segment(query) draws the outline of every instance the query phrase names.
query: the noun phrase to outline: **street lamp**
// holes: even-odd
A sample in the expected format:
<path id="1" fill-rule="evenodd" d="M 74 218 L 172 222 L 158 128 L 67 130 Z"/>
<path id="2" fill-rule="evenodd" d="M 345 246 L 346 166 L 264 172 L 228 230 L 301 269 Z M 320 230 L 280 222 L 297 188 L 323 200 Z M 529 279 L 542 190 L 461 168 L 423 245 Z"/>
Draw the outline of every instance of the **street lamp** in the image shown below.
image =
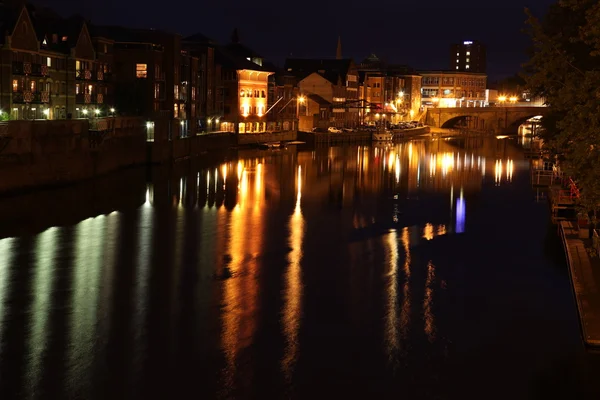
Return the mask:
<path id="1" fill-rule="evenodd" d="M 43 110 L 43 113 L 46 117 L 47 119 L 49 115 L 49 110 L 50 112 L 49 108 L 47 108 Z M 0 113 L 1 115 L 1 111 Z"/>
<path id="2" fill-rule="evenodd" d="M 513 102 L 513 104 L 517 102 L 518 98 L 515 96 L 511 96 L 509 99 L 512 104 Z"/>
<path id="3" fill-rule="evenodd" d="M 101 111 L 99 110 L 101 109 L 95 109 L 94 111 L 97 117 L 99 115 Z"/>
<path id="4" fill-rule="evenodd" d="M 500 103 L 504 103 L 507 99 L 507 97 L 503 95 L 502 95 L 498 97 L 498 100 Z"/>
<path id="5" fill-rule="evenodd" d="M 87 116 L 88 112 L 88 110 L 86 109 L 84 109 L 83 108 L 82 113 Z"/>

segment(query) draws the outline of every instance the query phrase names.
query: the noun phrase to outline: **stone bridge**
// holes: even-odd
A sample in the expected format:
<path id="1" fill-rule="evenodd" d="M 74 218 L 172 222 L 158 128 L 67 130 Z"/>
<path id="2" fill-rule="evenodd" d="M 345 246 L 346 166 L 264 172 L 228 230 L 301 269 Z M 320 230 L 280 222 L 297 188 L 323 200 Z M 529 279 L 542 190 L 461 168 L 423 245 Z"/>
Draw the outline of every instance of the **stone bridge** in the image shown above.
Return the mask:
<path id="1" fill-rule="evenodd" d="M 541 115 L 542 116 L 548 111 L 548 107 L 533 107 L 514 106 L 510 107 L 474 107 L 452 108 L 428 108 L 425 121 L 426 125 L 443 128 L 456 128 L 460 127 L 471 130 L 486 131 L 494 133 L 512 134 L 516 134 L 520 125 L 530 118 Z"/>

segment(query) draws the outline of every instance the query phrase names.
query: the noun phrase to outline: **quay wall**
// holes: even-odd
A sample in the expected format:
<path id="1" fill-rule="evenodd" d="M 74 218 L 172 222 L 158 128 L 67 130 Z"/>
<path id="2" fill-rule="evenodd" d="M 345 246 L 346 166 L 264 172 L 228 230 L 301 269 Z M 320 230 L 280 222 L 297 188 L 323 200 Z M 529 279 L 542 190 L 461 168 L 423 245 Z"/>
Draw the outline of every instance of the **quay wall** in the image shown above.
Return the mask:
<path id="1" fill-rule="evenodd" d="M 134 165 L 144 164 L 146 160 L 145 147 L 146 135 L 141 119 L 134 117 L 102 118 L 92 121 L 85 119 L 49 121 L 12 121 L 0 123 L 0 193 L 14 192 L 39 187 L 66 184 L 99 176 L 118 169 Z"/>

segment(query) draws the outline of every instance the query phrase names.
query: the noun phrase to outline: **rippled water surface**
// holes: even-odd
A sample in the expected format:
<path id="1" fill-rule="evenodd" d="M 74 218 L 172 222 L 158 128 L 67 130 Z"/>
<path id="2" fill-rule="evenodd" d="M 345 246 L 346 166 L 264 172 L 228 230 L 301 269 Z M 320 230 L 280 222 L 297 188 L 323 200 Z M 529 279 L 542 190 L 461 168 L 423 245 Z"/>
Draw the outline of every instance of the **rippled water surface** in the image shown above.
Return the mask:
<path id="1" fill-rule="evenodd" d="M 173 398 L 332 398 L 481 399 L 598 398 L 598 358 L 583 349 L 569 278 L 546 204 L 528 182 L 528 163 L 512 139 L 413 140 L 392 146 L 343 147 L 273 151 L 243 150 L 214 161 L 191 161 L 150 171 L 132 170 L 80 186 L 0 200 L 0 398 L 124 399 Z"/>

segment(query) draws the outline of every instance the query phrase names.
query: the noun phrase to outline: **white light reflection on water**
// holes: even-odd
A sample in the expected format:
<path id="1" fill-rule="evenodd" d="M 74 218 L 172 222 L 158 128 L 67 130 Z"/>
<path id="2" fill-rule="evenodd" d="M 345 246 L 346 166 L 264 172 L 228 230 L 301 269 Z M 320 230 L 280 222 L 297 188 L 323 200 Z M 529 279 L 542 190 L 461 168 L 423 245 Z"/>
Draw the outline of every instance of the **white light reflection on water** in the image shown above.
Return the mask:
<path id="1" fill-rule="evenodd" d="M 52 293 L 55 275 L 57 251 L 57 240 L 60 229 L 53 227 L 41 233 L 36 237 L 35 265 L 33 273 L 33 284 L 32 288 L 33 300 L 30 310 L 30 324 L 26 347 L 29 355 L 26 370 L 27 379 L 29 383 L 28 390 L 32 391 L 31 396 L 33 397 L 38 387 L 42 371 L 43 355 L 47 348 L 49 315 L 52 304 Z"/>
<path id="2" fill-rule="evenodd" d="M 288 241 L 291 251 L 288 256 L 288 268 L 285 274 L 284 304 L 283 315 L 283 331 L 286 341 L 286 345 L 282 362 L 282 369 L 288 381 L 291 380 L 294 367 L 297 361 L 297 356 L 299 344 L 298 337 L 302 314 L 302 298 L 303 290 L 301 262 L 303 253 L 302 248 L 304 233 L 304 219 L 301 212 L 302 180 L 302 168 L 298 165 L 297 176 L 297 195 L 295 208 L 293 213 L 290 218 L 289 225 L 290 236 Z"/>
<path id="3" fill-rule="evenodd" d="M 151 207 L 140 207 L 138 210 L 138 222 L 137 235 L 138 239 L 136 256 L 136 278 L 134 290 L 134 301 L 135 303 L 133 321 L 134 335 L 134 355 L 137 359 L 133 364 L 137 366 L 142 364 L 142 359 L 146 353 L 145 328 L 146 324 L 147 312 L 149 308 L 149 286 L 150 272 L 152 257 L 152 245 L 154 226 L 154 209 Z M 149 184 L 147 187 L 147 191 L 153 194 L 153 187 Z"/>
<path id="4" fill-rule="evenodd" d="M 0 240 L 0 357 L 3 351 L 2 344 L 3 342 L 4 344 L 3 335 L 4 320 L 6 312 L 7 293 L 11 280 L 13 250 L 16 239 L 14 238 L 6 238 Z"/>
<path id="5" fill-rule="evenodd" d="M 97 317 L 97 310 L 99 291 L 99 281 L 103 265 L 103 233 L 107 217 L 100 215 L 94 218 L 89 218 L 77 224 L 75 235 L 74 263 L 72 268 L 73 278 L 73 289 L 71 301 L 72 307 L 72 312 L 70 324 L 69 374 L 75 383 L 82 373 L 91 374 L 95 351 L 95 332 Z M 76 392 L 82 392 L 92 395 L 84 388 L 77 388 Z"/>

